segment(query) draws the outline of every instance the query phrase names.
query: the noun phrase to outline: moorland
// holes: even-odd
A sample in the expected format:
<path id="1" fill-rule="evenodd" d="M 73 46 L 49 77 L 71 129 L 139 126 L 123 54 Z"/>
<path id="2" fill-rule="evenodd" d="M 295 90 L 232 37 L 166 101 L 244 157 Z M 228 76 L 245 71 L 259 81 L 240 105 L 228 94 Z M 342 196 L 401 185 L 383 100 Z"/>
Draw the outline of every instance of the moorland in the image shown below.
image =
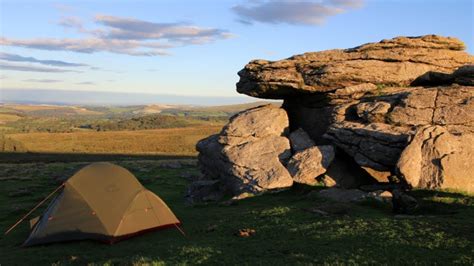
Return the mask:
<path id="1" fill-rule="evenodd" d="M 3 105 L 1 109 L 2 150 L 0 158 L 0 229 L 5 230 L 67 178 L 92 161 L 109 161 L 121 165 L 135 174 L 142 184 L 162 198 L 182 222 L 186 237 L 173 229 L 158 231 L 111 245 L 88 241 L 62 243 L 26 248 L 21 247 L 29 232 L 29 224 L 23 223 L 11 233 L 0 238 L 0 265 L 23 264 L 99 264 L 154 265 L 177 264 L 295 264 L 449 264 L 456 263 L 468 265 L 474 263 L 474 255 L 472 223 L 474 217 L 474 197 L 453 191 L 439 190 L 416 190 L 412 193 L 420 202 L 419 210 L 410 215 L 393 215 L 389 203 L 368 199 L 358 203 L 340 203 L 318 197 L 318 193 L 324 187 L 299 185 L 279 193 L 272 193 L 243 200 L 187 205 L 184 199 L 186 188 L 193 178 L 200 175 L 194 147 L 197 140 L 218 132 L 233 114 L 250 106 L 239 106 L 204 108 L 170 108 L 158 111 L 156 106 L 110 107 Z M 255 234 L 246 237 L 239 234 L 240 229 L 255 229 Z M 40 215 L 46 206 L 37 209 L 32 216 Z"/>

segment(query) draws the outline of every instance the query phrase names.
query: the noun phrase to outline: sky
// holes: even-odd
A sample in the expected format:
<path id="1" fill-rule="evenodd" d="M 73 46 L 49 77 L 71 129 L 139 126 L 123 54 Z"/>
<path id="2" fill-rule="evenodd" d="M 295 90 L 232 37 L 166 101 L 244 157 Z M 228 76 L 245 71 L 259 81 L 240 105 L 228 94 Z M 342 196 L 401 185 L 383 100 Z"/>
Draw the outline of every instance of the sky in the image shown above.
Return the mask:
<path id="1" fill-rule="evenodd" d="M 118 0 L 46 1 L 0 0 L 0 89 L 18 90 L 35 89 L 163 94 L 192 96 L 229 97 L 239 96 L 234 87 L 238 79 L 237 73 L 249 61 L 255 59 L 277 60 L 306 52 L 340 48 L 348 48 L 397 36 L 414 36 L 433 34 L 456 37 L 465 42 L 469 53 L 474 54 L 474 0 L 313 0 L 298 1 L 246 0 L 196 0 L 182 1 L 178 0 L 130 1 Z"/>

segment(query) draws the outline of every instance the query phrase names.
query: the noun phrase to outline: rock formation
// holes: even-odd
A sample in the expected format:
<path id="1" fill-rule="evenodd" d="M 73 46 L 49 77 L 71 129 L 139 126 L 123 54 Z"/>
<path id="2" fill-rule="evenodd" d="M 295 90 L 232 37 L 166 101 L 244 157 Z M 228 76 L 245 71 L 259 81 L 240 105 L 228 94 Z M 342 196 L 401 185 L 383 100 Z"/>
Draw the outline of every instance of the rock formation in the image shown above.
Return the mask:
<path id="1" fill-rule="evenodd" d="M 278 61 L 254 60 L 239 72 L 240 80 L 237 84 L 237 91 L 254 97 L 284 100 L 282 107 L 262 107 L 246 111 L 234 117 L 218 136 L 213 136 L 200 142 L 197 146 L 201 168 L 207 176 L 232 185 L 227 185 L 234 195 L 244 191 L 258 192 L 291 186 L 293 182 L 313 184 L 318 181 L 346 188 L 353 188 L 373 182 L 390 182 L 387 177 L 394 174 L 413 187 L 432 188 L 449 188 L 472 191 L 474 181 L 466 167 L 473 164 L 474 102 L 474 57 L 464 52 L 464 43 L 454 38 L 428 35 L 419 37 L 399 37 L 348 49 L 307 53 Z"/>
<path id="2" fill-rule="evenodd" d="M 211 136 L 199 142 L 196 147 L 199 152 L 198 160 L 204 173 L 208 178 L 220 180 L 232 194 L 237 195 L 244 193 L 257 193 L 267 190 L 288 187 L 293 184 L 293 180 L 283 164 L 291 157 L 290 144 L 289 139 L 285 137 L 288 133 L 288 118 L 286 113 L 283 109 L 271 105 L 267 105 L 247 110 L 231 118 L 229 123 L 225 126 L 220 134 Z"/>
<path id="3" fill-rule="evenodd" d="M 432 35 L 418 37 L 400 37 L 375 43 L 371 43 L 350 49 L 336 50 L 308 53 L 291 57 L 287 59 L 273 62 L 264 60 L 255 60 L 246 65 L 244 69 L 239 72 L 240 80 L 237 84 L 237 91 L 252 96 L 261 98 L 284 99 L 295 96 L 299 97 L 303 94 L 318 92 L 331 92 L 335 90 L 365 83 L 390 86 L 394 85 L 401 86 L 406 86 L 422 75 L 431 71 L 435 72 L 448 73 L 464 65 L 472 63 L 472 57 L 462 51 L 466 48 L 462 42 L 453 38 L 448 38 Z"/>

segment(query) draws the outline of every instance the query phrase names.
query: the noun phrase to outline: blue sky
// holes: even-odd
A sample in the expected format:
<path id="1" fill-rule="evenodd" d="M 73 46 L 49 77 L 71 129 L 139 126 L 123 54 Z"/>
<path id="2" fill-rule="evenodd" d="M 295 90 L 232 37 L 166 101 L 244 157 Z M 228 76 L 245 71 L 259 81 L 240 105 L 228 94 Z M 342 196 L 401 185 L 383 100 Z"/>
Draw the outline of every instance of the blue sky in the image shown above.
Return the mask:
<path id="1" fill-rule="evenodd" d="M 275 60 L 306 52 L 337 48 L 346 48 L 397 36 L 414 36 L 428 34 L 437 34 L 459 38 L 465 42 L 469 53 L 474 53 L 473 0 L 357 0 L 271 1 L 259 0 L 237 1 L 226 0 L 188 1 L 119 1 L 106 0 L 70 1 L 44 1 L 0 0 L 0 28 L 1 32 L 0 69 L 0 87 L 6 89 L 46 89 L 149 93 L 165 94 L 216 96 L 237 96 L 234 85 L 238 80 L 237 72 L 250 60 L 259 58 Z"/>

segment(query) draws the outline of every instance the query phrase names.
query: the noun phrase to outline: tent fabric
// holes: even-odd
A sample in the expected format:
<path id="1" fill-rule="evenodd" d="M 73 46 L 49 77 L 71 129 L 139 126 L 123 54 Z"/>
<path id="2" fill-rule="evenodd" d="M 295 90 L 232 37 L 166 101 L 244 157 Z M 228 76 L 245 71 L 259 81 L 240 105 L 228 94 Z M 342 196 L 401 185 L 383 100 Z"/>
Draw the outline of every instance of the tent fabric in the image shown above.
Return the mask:
<path id="1" fill-rule="evenodd" d="M 163 228 L 180 224 L 180 222 L 164 202 L 156 195 L 142 186 L 138 180 L 126 169 L 110 163 L 94 163 L 83 168 L 65 182 L 63 190 L 49 205 L 47 209 L 34 226 L 30 235 L 23 245 L 27 246 L 62 241 L 92 239 L 111 243 L 152 229 Z"/>

